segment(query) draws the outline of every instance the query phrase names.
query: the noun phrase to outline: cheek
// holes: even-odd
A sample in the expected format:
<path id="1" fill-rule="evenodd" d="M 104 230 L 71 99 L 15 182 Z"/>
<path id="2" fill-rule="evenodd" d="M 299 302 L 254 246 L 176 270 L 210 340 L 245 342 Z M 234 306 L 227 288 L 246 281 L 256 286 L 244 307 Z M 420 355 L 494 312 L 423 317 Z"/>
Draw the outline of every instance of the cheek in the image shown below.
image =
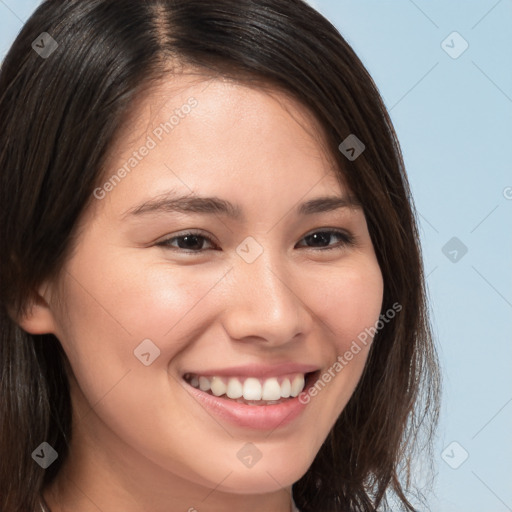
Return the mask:
<path id="1" fill-rule="evenodd" d="M 329 327 L 325 331 L 329 339 L 328 345 L 333 348 L 329 355 L 330 365 L 323 369 L 313 389 L 303 396 L 303 400 L 308 403 L 313 410 L 313 415 L 319 418 L 325 429 L 330 429 L 349 400 L 362 374 L 373 338 L 372 330 L 379 320 L 383 297 L 383 278 L 377 262 L 373 257 L 366 260 L 359 260 L 355 265 L 348 265 L 341 271 L 337 269 L 331 281 L 325 282 L 315 296 L 318 303 L 322 302 L 324 306 L 321 310 L 321 323 Z M 323 440 L 319 435 L 318 440 L 319 446 Z M 324 411 L 331 411 L 327 415 Z"/>
<path id="2" fill-rule="evenodd" d="M 83 261 L 71 261 L 62 286 L 63 309 L 59 313 L 58 325 L 62 328 L 58 336 L 68 356 L 79 390 L 75 390 L 73 404 L 79 420 L 91 430 L 99 429 L 97 417 L 129 445 L 150 458 L 182 473 L 192 458 L 196 457 L 204 466 L 215 467 L 214 453 L 205 452 L 205 446 L 195 448 L 195 440 L 204 438 L 203 425 L 190 423 L 190 415 L 184 413 L 183 394 L 179 389 L 180 384 L 169 370 L 169 363 L 184 349 L 190 347 L 198 329 L 212 321 L 206 312 L 214 306 L 207 293 L 225 272 L 218 270 L 199 273 L 192 266 L 172 269 L 169 265 L 144 265 L 125 259 L 122 265 L 88 256 L 84 253 Z M 154 346 L 149 345 L 151 363 L 147 366 L 133 353 L 143 340 L 151 340 Z M 160 353 L 155 359 L 154 347 Z"/>
<path id="3" fill-rule="evenodd" d="M 341 270 L 336 271 L 337 277 L 322 287 L 322 300 L 325 305 L 325 320 L 332 328 L 333 333 L 337 334 L 336 345 L 339 353 L 348 349 L 350 342 L 367 329 L 375 324 L 378 320 L 382 305 L 383 295 L 383 278 L 378 264 L 374 258 L 369 258 L 352 265 L 348 265 Z"/>
<path id="4" fill-rule="evenodd" d="M 148 338 L 167 351 L 179 351 L 182 347 L 178 333 L 193 318 L 197 321 L 197 307 L 223 275 L 222 271 L 200 272 L 193 266 L 172 266 L 166 262 L 144 264 L 138 253 L 118 260 L 114 257 L 102 258 L 101 254 L 84 254 L 79 260 L 72 261 L 65 278 L 63 300 L 65 310 L 61 312 L 59 324 L 64 325 L 67 332 L 62 334 L 64 339 L 74 340 L 87 339 L 87 343 L 81 344 L 80 351 L 95 351 L 101 346 L 102 352 L 117 352 L 118 357 L 125 362 L 131 362 L 133 351 L 143 340 Z M 177 340 L 173 347 L 164 347 L 163 340 L 170 339 Z"/>

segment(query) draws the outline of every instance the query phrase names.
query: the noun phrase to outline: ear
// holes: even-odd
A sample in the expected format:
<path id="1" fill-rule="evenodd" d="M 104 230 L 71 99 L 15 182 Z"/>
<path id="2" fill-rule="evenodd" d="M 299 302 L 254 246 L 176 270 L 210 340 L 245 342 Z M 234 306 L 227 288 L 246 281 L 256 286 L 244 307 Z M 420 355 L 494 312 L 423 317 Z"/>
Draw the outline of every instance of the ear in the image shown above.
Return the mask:
<path id="1" fill-rule="evenodd" d="M 56 334 L 56 323 L 54 318 L 54 314 L 50 306 L 50 288 L 47 283 L 43 283 L 38 290 L 33 292 L 27 299 L 25 311 L 21 314 L 10 311 L 10 316 L 22 329 L 31 334 Z"/>

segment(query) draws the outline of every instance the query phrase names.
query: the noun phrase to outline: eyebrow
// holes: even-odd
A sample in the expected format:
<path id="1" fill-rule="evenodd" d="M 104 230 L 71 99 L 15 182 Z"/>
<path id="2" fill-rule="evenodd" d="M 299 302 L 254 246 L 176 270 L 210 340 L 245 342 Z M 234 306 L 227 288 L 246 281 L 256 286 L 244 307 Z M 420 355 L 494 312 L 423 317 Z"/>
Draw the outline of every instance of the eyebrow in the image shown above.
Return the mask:
<path id="1" fill-rule="evenodd" d="M 160 213 L 186 213 L 216 215 L 222 215 L 238 221 L 244 221 L 245 217 L 240 206 L 215 196 L 204 197 L 193 194 L 186 196 L 176 196 L 172 193 L 167 193 L 152 199 L 148 200 L 137 206 L 126 211 L 122 216 L 123 218 L 142 215 Z M 309 215 L 337 210 L 341 208 L 360 207 L 360 203 L 354 198 L 350 196 L 321 196 L 302 203 L 296 208 L 296 213 L 300 215 Z"/>

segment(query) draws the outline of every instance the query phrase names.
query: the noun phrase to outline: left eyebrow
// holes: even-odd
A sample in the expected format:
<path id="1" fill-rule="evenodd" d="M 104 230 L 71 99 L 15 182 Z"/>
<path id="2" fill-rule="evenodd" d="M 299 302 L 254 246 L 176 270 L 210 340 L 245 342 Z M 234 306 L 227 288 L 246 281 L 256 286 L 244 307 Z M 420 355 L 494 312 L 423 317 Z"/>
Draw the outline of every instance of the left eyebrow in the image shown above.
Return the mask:
<path id="1" fill-rule="evenodd" d="M 208 214 L 223 215 L 238 221 L 245 221 L 245 216 L 239 205 L 236 205 L 226 200 L 215 196 L 205 197 L 194 195 L 176 197 L 173 193 L 167 193 L 153 199 L 146 201 L 139 205 L 126 211 L 122 216 L 123 219 L 127 216 L 138 216 L 150 213 L 169 213 L 174 212 L 185 213 Z M 356 207 L 360 207 L 360 203 L 352 197 L 342 196 L 322 196 L 310 200 L 300 204 L 295 212 L 300 215 L 309 215 L 336 210 L 341 208 Z"/>

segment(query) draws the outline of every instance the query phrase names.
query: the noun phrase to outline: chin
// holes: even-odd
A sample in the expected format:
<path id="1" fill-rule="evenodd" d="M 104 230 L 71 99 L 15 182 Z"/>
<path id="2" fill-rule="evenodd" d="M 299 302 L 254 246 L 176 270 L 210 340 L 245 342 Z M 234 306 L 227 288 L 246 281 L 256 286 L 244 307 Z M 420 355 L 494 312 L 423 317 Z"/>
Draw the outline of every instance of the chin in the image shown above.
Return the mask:
<path id="1" fill-rule="evenodd" d="M 299 458 L 280 456 L 277 459 L 276 456 L 267 456 L 267 462 L 263 461 L 263 457 L 251 467 L 246 467 L 240 464 L 240 467 L 230 468 L 226 467 L 225 475 L 227 476 L 217 490 L 236 494 L 262 494 L 275 492 L 291 486 L 301 478 L 306 472 L 311 464 L 313 459 Z"/>

